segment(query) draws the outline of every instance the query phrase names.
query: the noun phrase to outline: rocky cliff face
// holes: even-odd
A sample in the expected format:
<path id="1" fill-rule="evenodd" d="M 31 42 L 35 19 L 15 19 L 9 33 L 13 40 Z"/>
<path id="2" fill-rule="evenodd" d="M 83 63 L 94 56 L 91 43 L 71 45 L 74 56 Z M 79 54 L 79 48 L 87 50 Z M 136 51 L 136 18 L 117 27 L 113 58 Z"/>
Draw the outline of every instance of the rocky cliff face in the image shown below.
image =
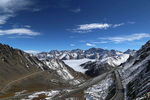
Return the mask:
<path id="1" fill-rule="evenodd" d="M 83 67 L 85 69 L 86 69 L 88 70 L 84 73 L 87 75 L 93 77 L 100 75 L 112 69 L 112 66 L 107 63 L 101 64 L 103 63 L 99 63 L 99 61 L 91 62 L 92 61 L 85 63 L 80 66 Z"/>
<path id="2" fill-rule="evenodd" d="M 123 80 L 124 86 L 127 90 L 126 97 L 127 95 L 127 100 L 132 100 L 134 99 L 143 97 L 143 99 L 145 94 L 145 97 L 147 93 L 150 92 L 150 83 L 149 85 L 150 77 L 149 79 L 150 73 L 150 41 L 148 41 L 145 45 L 132 56 L 130 56 L 130 58 L 126 61 L 128 62 L 126 62 L 119 67 L 121 67 L 120 72 L 121 75 Z"/>
<path id="3" fill-rule="evenodd" d="M 8 46 L 9 45 L 4 45 L 0 44 L 0 70 L 1 68 L 0 73 L 0 82 L 1 80 L 0 84 L 1 84 L 0 86 L 2 86 L 7 83 L 7 82 L 24 76 L 30 74 L 34 72 L 41 71 L 48 68 L 49 67 L 44 66 L 44 64 L 36 58 L 31 56 L 28 54 L 27 54 L 20 50 L 14 49 Z"/>

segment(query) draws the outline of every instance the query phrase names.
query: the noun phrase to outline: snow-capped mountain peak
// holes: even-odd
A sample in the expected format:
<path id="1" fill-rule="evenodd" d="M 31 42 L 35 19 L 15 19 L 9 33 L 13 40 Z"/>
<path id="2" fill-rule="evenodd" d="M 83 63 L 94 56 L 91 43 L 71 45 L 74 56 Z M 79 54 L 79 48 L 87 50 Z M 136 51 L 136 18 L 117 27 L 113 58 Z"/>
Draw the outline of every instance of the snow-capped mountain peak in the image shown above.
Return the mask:
<path id="1" fill-rule="evenodd" d="M 130 50 L 129 50 L 125 52 L 123 52 L 115 50 L 106 50 L 99 48 L 91 48 L 87 50 L 76 49 L 72 50 L 61 50 L 63 51 L 52 50 L 49 52 L 42 52 L 36 55 L 39 59 L 46 59 L 55 58 L 63 60 L 78 59 L 88 58 L 89 59 L 102 59 L 104 58 L 117 56 L 120 55 L 118 56 L 125 54 L 133 54 L 134 51 Z"/>

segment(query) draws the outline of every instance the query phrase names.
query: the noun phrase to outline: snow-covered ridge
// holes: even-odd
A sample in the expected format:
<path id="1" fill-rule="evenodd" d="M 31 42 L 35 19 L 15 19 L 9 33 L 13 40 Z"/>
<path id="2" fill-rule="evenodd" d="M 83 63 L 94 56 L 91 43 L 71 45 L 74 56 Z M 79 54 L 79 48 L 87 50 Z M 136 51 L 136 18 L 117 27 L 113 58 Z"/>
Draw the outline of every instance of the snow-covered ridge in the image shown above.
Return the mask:
<path id="1" fill-rule="evenodd" d="M 60 61 L 56 59 L 52 59 L 50 60 L 45 60 L 43 61 L 45 65 L 46 65 L 51 69 L 56 70 L 59 75 L 63 77 L 63 79 L 68 80 L 70 80 L 74 78 L 71 74 L 67 67 Z"/>
<path id="2" fill-rule="evenodd" d="M 106 67 L 104 66 L 103 65 L 107 64 L 111 66 L 112 67 L 114 67 L 120 65 L 122 63 L 123 63 L 128 59 L 129 55 L 130 54 L 124 54 L 120 53 L 116 56 L 108 57 L 100 59 L 86 59 L 88 58 L 73 60 L 63 60 L 65 63 L 66 64 L 72 68 L 76 71 L 84 73 L 89 70 L 91 70 L 90 66 L 96 70 L 100 68 L 98 67 L 102 67 L 100 66 Z M 93 65 L 94 63 L 94 67 Z"/>
<path id="3" fill-rule="evenodd" d="M 62 51 L 52 50 L 49 52 L 42 52 L 38 54 L 35 55 L 40 59 L 46 59 L 55 58 L 63 60 L 78 59 L 85 59 L 83 58 L 92 59 L 101 59 L 109 57 L 116 56 L 124 54 L 134 54 L 135 52 L 135 50 L 128 50 L 125 52 L 123 52 L 115 50 L 107 50 L 99 48 L 91 48 L 87 50 L 76 49 L 74 50 L 64 50 Z"/>
<path id="4" fill-rule="evenodd" d="M 90 87 L 86 90 L 84 91 L 86 98 L 86 100 L 105 100 L 109 92 L 109 90 L 108 90 L 111 85 L 113 84 L 113 80 L 110 74 L 109 76 L 108 76 L 102 81 Z"/>
<path id="5" fill-rule="evenodd" d="M 58 59 L 48 59 L 46 60 L 42 60 L 43 63 L 49 67 L 49 69 L 55 70 L 60 77 L 66 81 L 68 81 L 70 84 L 75 85 L 80 83 L 81 82 L 85 81 L 86 80 L 82 79 L 84 77 L 78 77 L 78 73 L 74 70 L 68 66 L 62 61 Z"/>
<path id="6" fill-rule="evenodd" d="M 128 62 L 126 62 L 120 66 L 120 74 L 123 80 L 122 82 L 124 86 L 124 87 L 127 91 L 126 92 L 126 98 L 127 100 L 131 100 L 142 97 L 142 96 L 147 95 L 148 91 L 149 93 L 150 86 L 149 82 L 150 80 L 149 75 L 150 77 L 150 41 L 148 41 L 145 45 L 132 56 L 130 56 L 130 58 L 126 61 Z"/>
<path id="7" fill-rule="evenodd" d="M 86 63 L 86 60 L 82 59 L 80 60 L 82 61 L 78 60 L 66 60 L 66 64 L 67 64 L 76 70 L 86 74 L 87 75 L 92 76 L 96 76 L 101 74 L 112 69 L 112 68 L 117 66 L 123 63 L 128 59 L 130 55 L 128 54 L 121 53 L 117 53 L 117 55 L 111 56 L 105 56 L 104 54 L 104 57 L 99 59 L 91 60 L 93 59 L 88 59 Z"/>
<path id="8" fill-rule="evenodd" d="M 135 50 L 127 50 L 126 52 L 122 52 L 115 50 L 106 50 L 99 48 L 91 48 L 87 50 L 85 50 L 77 49 L 69 51 L 65 50 L 61 51 L 53 50 L 49 52 L 43 52 L 36 55 L 38 58 L 43 60 L 46 59 L 60 59 L 64 61 L 65 63 L 76 71 L 84 73 L 88 70 L 91 70 L 91 68 L 84 66 L 81 67 L 80 65 L 81 65 L 88 62 L 88 65 L 90 65 L 90 63 L 92 63 L 92 66 L 94 61 L 95 61 L 96 65 L 95 63 L 92 69 L 92 72 L 94 72 L 93 69 L 94 67 L 94 70 L 99 70 L 99 68 L 102 64 L 103 68 L 105 65 L 106 64 L 113 67 L 120 65 L 120 64 L 125 62 L 128 58 L 131 55 L 129 54 L 133 55 L 135 52 Z M 111 68 L 106 68 L 109 69 Z M 91 62 L 89 61 L 93 61 Z"/>
<path id="9" fill-rule="evenodd" d="M 101 59 L 96 63 L 100 65 L 101 64 L 109 63 L 108 64 L 114 67 L 120 65 L 120 64 L 125 62 L 129 57 L 130 55 L 129 54 L 125 54 L 121 53 L 122 54 L 118 54 L 117 56 L 108 57 Z"/>

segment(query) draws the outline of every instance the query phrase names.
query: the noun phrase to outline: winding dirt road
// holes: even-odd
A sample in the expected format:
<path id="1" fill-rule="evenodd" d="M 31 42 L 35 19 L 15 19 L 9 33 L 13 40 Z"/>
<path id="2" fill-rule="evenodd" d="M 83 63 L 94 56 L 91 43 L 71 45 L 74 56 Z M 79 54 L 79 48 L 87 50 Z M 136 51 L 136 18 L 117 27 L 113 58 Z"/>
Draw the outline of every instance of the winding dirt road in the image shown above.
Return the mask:
<path id="1" fill-rule="evenodd" d="M 124 90 L 121 80 L 120 76 L 118 71 L 116 69 L 115 73 L 116 79 L 116 92 L 114 96 L 113 96 L 111 100 L 124 100 Z"/>

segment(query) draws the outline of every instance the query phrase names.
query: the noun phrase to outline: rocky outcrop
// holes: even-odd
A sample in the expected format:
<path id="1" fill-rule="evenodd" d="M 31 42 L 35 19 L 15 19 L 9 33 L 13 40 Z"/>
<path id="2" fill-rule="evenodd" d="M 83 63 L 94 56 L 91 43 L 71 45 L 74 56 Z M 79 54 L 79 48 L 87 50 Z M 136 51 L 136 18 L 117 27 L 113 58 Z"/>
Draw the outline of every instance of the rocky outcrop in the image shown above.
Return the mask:
<path id="1" fill-rule="evenodd" d="M 150 83 L 149 85 L 150 80 L 149 75 L 150 77 L 150 41 L 149 41 L 144 45 L 143 45 L 141 49 L 136 52 L 133 56 L 129 56 L 131 57 L 126 61 L 128 62 L 126 62 L 119 67 L 121 67 L 120 72 L 121 75 L 123 80 L 124 87 L 125 87 L 127 91 L 126 96 L 127 96 L 127 100 L 132 100 L 138 98 L 145 98 L 148 92 L 150 92 Z"/>

